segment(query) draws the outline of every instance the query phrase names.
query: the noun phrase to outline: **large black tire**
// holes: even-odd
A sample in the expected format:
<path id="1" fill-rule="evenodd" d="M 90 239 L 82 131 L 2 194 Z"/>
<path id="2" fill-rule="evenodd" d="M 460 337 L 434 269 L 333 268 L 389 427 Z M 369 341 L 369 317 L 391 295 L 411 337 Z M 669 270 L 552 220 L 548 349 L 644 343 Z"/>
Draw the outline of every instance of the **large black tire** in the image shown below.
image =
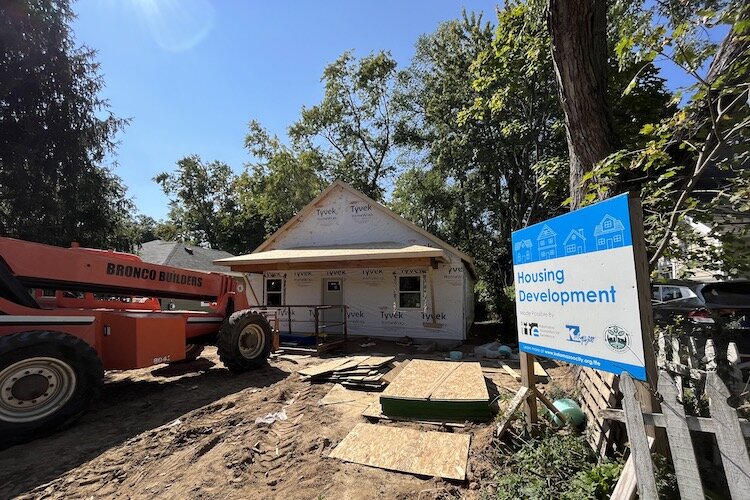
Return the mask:
<path id="1" fill-rule="evenodd" d="M 27 441 L 53 432 L 70 424 L 80 416 L 100 393 L 104 374 L 102 364 L 95 350 L 87 343 L 73 336 L 64 333 L 51 331 L 30 331 L 0 337 L 0 448 Z"/>
<path id="2" fill-rule="evenodd" d="M 232 372 L 242 372 L 258 368 L 265 365 L 271 352 L 273 339 L 271 326 L 263 316 L 250 310 L 243 310 L 234 313 L 224 322 L 218 334 L 217 343 L 218 355 L 225 366 Z"/>

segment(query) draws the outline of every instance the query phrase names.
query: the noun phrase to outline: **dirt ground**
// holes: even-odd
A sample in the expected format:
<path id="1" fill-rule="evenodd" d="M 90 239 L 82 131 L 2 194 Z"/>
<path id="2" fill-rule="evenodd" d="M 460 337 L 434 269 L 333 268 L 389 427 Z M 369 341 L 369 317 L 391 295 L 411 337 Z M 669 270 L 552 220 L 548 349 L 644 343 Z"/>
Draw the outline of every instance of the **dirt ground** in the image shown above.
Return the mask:
<path id="1" fill-rule="evenodd" d="M 313 384 L 299 380 L 296 371 L 317 358 L 292 361 L 277 359 L 261 370 L 238 375 L 229 373 L 219 362 L 214 348 L 208 347 L 197 361 L 188 364 L 108 373 L 102 396 L 75 425 L 52 436 L 0 451 L 0 498 L 90 498 L 94 497 L 227 498 L 314 498 L 347 499 L 378 498 L 432 498 L 475 497 L 482 480 L 488 476 L 487 458 L 493 425 L 489 424 L 470 424 L 455 431 L 472 433 L 468 481 L 459 483 L 377 469 L 327 458 L 330 452 L 363 417 L 356 411 L 316 404 L 334 384 Z M 268 425 L 255 423 L 255 418 L 284 409 L 289 419 Z M 416 423 L 380 423 L 421 428 Z M 513 387 L 512 377 L 505 376 L 506 387 Z M 420 426 L 425 430 L 438 430 L 433 426 Z"/>

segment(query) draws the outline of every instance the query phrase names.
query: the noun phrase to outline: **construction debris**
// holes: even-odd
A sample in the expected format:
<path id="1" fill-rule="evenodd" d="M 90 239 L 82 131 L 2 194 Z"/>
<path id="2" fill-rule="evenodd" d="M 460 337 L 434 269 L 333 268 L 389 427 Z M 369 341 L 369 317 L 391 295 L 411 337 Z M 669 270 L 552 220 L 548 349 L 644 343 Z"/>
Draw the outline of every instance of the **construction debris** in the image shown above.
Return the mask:
<path id="1" fill-rule="evenodd" d="M 329 457 L 384 469 L 457 480 L 465 480 L 470 440 L 470 435 L 453 433 L 429 431 L 420 431 L 408 428 L 359 423 L 338 445 L 330 454 Z"/>
<path id="2" fill-rule="evenodd" d="M 383 390 L 387 383 L 383 378 L 384 374 L 390 370 L 390 364 L 393 360 L 394 356 L 353 356 L 349 357 L 339 358 L 314 366 L 298 371 L 303 380 L 309 380 L 313 382 L 336 382 L 345 387 L 376 391 Z"/>
<path id="3" fill-rule="evenodd" d="M 417 359 L 410 362 L 395 378 L 380 396 L 382 412 L 389 417 L 415 419 L 433 421 L 485 421 L 491 417 L 489 392 L 479 363 L 421 360 Z"/>

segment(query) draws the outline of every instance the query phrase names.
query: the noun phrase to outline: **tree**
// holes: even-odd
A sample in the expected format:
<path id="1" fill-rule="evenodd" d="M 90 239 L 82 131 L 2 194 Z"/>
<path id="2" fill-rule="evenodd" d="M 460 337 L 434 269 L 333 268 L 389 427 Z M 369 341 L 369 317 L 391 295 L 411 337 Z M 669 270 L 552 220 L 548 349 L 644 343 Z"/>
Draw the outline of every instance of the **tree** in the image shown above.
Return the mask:
<path id="1" fill-rule="evenodd" d="M 238 181 L 239 204 L 243 213 L 260 217 L 264 229 L 263 236 L 269 236 L 295 215 L 324 189 L 324 181 L 318 173 L 324 170 L 324 160 L 317 149 L 297 150 L 283 145 L 276 136 L 271 137 L 254 119 L 249 125 L 249 131 L 246 137 L 245 146 L 257 161 L 249 165 Z"/>
<path id="2" fill-rule="evenodd" d="M 219 161 L 206 163 L 198 155 L 192 155 L 179 160 L 175 171 L 161 173 L 153 179 L 162 186 L 164 193 L 171 197 L 168 223 L 174 224 L 177 238 L 200 245 L 207 245 L 211 248 L 220 249 L 233 253 L 246 253 L 256 239 L 252 232 L 243 227 L 235 190 L 236 177 L 229 166 Z"/>
<path id="3" fill-rule="evenodd" d="M 750 63 L 749 20 L 750 6 L 740 1 L 718 2 L 708 0 L 703 2 L 664 1 L 653 4 L 619 2 L 613 7 L 620 12 L 630 12 L 630 22 L 621 26 L 616 48 L 620 65 L 646 67 L 658 59 L 666 60 L 682 70 L 694 83 L 676 94 L 674 104 L 678 104 L 685 93 L 689 96 L 681 106 L 674 106 L 666 116 L 643 125 L 640 131 L 641 141 L 614 152 L 596 165 L 588 176 L 591 190 L 605 193 L 623 190 L 622 178 L 639 179 L 628 186 L 640 191 L 644 209 L 644 224 L 651 269 L 655 270 L 662 256 L 687 262 L 701 262 L 703 268 L 714 269 L 719 275 L 740 276 L 750 271 L 747 239 L 747 200 L 750 193 L 747 140 L 748 110 L 748 91 L 747 80 Z M 714 229 L 709 235 L 695 232 L 695 222 L 703 222 Z M 714 37 L 718 25 L 729 26 L 727 34 L 720 43 Z"/>
<path id="4" fill-rule="evenodd" d="M 414 151 L 417 164 L 397 181 L 392 204 L 400 213 L 429 226 L 449 242 L 474 256 L 481 280 L 480 284 L 496 311 L 508 305 L 503 289 L 512 283 L 510 232 L 556 209 L 563 200 L 545 200 L 539 194 L 537 166 L 564 153 L 564 140 L 559 122 L 559 107 L 554 96 L 549 96 L 548 87 L 554 83 L 550 59 L 547 52 L 539 49 L 538 30 L 527 30 L 530 18 L 524 5 L 514 4 L 500 11 L 496 30 L 477 16 L 464 14 L 462 19 L 443 23 L 435 33 L 420 37 L 414 59 L 406 72 L 399 76 L 403 86 L 398 96 L 400 121 L 396 141 Z M 533 62 L 524 73 L 524 64 L 530 56 Z"/>
<path id="5" fill-rule="evenodd" d="M 329 181 L 340 178 L 376 200 L 381 200 L 384 192 L 383 183 L 397 170 L 392 158 L 393 134 L 393 111 L 392 98 L 397 64 L 387 52 L 372 54 L 357 61 L 351 52 L 345 52 L 336 61 L 325 68 L 322 79 L 325 83 L 325 93 L 321 103 L 310 108 L 303 108 L 300 120 L 289 128 L 290 136 L 299 148 L 313 151 L 324 160 L 324 172 Z"/>
<path id="6" fill-rule="evenodd" d="M 116 134 L 127 122 L 112 115 L 100 94 L 104 85 L 94 51 L 84 46 L 77 48 L 70 29 L 73 16 L 68 0 L 8 0 L 0 5 L 0 159 L 0 231 L 3 235 L 52 244 L 68 246 L 73 240 L 89 246 L 126 248 L 130 245 L 125 228 L 133 206 L 120 179 L 103 165 L 105 158 L 114 151 Z"/>
<path id="7" fill-rule="evenodd" d="M 550 35 L 552 57 L 557 79 L 560 101 L 564 112 L 570 164 L 570 206 L 572 210 L 581 206 L 586 190 L 584 178 L 586 173 L 591 171 L 595 164 L 607 156 L 615 149 L 617 142 L 611 111 L 607 99 L 607 2 L 600 0 L 549 0 L 547 21 Z"/>

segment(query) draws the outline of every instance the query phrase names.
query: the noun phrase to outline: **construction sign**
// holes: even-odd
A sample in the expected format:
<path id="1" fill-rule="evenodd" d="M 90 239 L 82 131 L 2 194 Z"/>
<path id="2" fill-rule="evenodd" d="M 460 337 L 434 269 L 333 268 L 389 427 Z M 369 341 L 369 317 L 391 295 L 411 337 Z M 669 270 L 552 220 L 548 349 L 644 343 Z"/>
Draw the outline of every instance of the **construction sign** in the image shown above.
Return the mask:
<path id="1" fill-rule="evenodd" d="M 618 374 L 625 372 L 640 380 L 646 380 L 641 308 L 649 306 L 639 303 L 639 289 L 636 277 L 636 258 L 643 245 L 634 247 L 631 211 L 628 195 L 624 194 L 514 232 L 512 238 L 519 349 L 533 355 L 547 357 Z"/>

